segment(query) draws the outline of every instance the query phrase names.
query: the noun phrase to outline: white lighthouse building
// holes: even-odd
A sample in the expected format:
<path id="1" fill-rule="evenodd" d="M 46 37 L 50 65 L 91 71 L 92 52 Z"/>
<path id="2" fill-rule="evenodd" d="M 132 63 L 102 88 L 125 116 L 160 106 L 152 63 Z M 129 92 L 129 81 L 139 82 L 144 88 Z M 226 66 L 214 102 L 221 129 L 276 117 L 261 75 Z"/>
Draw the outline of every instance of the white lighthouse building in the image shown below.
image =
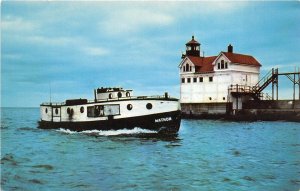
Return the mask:
<path id="1" fill-rule="evenodd" d="M 244 54 L 234 53 L 232 44 L 228 46 L 227 52 L 221 52 L 216 56 L 207 56 L 209 57 L 200 56 L 200 43 L 195 40 L 193 35 L 192 39 L 186 43 L 186 54 L 182 54 L 182 60 L 179 65 L 180 71 L 180 100 L 182 108 L 182 112 L 188 114 L 203 114 L 208 113 L 220 114 L 225 113 L 229 103 L 231 103 L 231 109 L 235 110 L 240 108 L 241 104 L 244 99 L 251 99 L 251 92 L 244 91 L 248 88 L 251 89 L 258 83 L 261 65 L 253 56 Z M 243 90 L 245 94 L 242 96 L 235 96 L 230 92 L 234 91 L 238 91 L 238 89 Z M 237 90 L 233 90 L 236 86 Z"/>

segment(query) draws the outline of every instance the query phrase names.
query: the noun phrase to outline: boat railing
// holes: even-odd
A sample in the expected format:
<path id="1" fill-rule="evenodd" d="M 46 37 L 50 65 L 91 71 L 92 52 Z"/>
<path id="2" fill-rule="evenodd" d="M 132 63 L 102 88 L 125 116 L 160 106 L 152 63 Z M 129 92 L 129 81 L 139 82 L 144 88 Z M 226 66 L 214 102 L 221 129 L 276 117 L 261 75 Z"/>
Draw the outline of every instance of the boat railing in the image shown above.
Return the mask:
<path id="1" fill-rule="evenodd" d="M 89 100 L 86 102 L 89 103 L 101 102 L 110 101 L 127 100 L 135 99 L 139 100 L 152 99 L 173 99 L 169 96 L 163 95 L 155 95 L 153 96 L 133 96 L 117 98 L 113 98 L 109 99 L 110 98 L 105 99 Z M 45 102 L 40 105 L 47 106 L 61 106 L 66 105 L 66 102 Z"/>

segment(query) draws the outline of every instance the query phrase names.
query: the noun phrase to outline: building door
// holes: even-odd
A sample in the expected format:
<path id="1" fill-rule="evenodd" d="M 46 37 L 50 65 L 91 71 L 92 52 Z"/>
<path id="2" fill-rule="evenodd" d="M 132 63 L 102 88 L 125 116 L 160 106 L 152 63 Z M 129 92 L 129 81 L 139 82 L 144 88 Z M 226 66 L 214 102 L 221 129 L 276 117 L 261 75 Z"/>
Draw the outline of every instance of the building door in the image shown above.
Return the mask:
<path id="1" fill-rule="evenodd" d="M 242 74 L 241 79 L 242 84 L 244 85 L 248 85 L 248 79 L 249 75 L 245 74 Z"/>

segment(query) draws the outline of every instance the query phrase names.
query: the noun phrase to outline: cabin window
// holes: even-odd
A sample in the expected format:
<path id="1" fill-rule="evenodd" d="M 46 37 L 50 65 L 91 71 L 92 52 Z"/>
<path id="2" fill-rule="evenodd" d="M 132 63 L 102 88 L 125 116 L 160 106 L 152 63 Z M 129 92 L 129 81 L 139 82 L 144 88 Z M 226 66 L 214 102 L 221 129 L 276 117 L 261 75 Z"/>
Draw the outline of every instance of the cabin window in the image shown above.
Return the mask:
<path id="1" fill-rule="evenodd" d="M 46 107 L 45 112 L 46 113 L 48 113 L 48 109 Z"/>
<path id="2" fill-rule="evenodd" d="M 88 107 L 87 108 L 87 117 L 95 117 L 94 106 L 90 106 Z"/>
<path id="3" fill-rule="evenodd" d="M 112 97 L 112 93 L 109 94 L 109 99 L 112 99 L 113 95 Z"/>
<path id="4" fill-rule="evenodd" d="M 80 109 L 80 112 L 83 113 L 84 113 L 84 109 L 83 105 Z"/>
<path id="5" fill-rule="evenodd" d="M 209 100 L 212 100 L 211 96 L 210 98 L 209 96 Z"/>
<path id="6" fill-rule="evenodd" d="M 55 114 L 58 114 L 58 108 L 55 109 Z"/>
<path id="7" fill-rule="evenodd" d="M 118 94 L 118 98 L 121 98 L 122 97 L 122 93 L 120 92 L 118 92 L 117 96 Z"/>
<path id="8" fill-rule="evenodd" d="M 203 82 L 203 77 L 200 77 L 199 80 L 199 82 Z"/>
<path id="9" fill-rule="evenodd" d="M 101 115 L 108 116 L 120 115 L 120 105 L 118 104 L 109 104 L 111 105 L 106 105 L 102 106 L 102 108 L 104 112 L 101 113 L 101 107 L 100 110 L 100 117 Z"/>
<path id="10" fill-rule="evenodd" d="M 67 114 L 70 114 L 70 108 L 67 108 Z"/>
<path id="11" fill-rule="evenodd" d="M 181 81 L 183 83 L 185 83 L 185 78 L 182 78 Z"/>
<path id="12" fill-rule="evenodd" d="M 148 110 L 152 109 L 152 104 L 151 103 L 147 103 L 146 106 L 146 107 Z"/>
<path id="13" fill-rule="evenodd" d="M 197 78 L 193 78 L 193 82 L 196 83 L 197 82 Z"/>
<path id="14" fill-rule="evenodd" d="M 213 82 L 213 77 L 209 77 L 209 82 Z"/>
<path id="15" fill-rule="evenodd" d="M 191 82 L 191 78 L 187 78 L 187 83 L 190 83 Z"/>
<path id="16" fill-rule="evenodd" d="M 127 107 L 128 110 L 132 110 L 133 107 L 132 104 L 128 104 Z"/>
<path id="17" fill-rule="evenodd" d="M 223 100 L 225 100 L 225 97 L 223 97 Z"/>
<path id="18" fill-rule="evenodd" d="M 130 97 L 130 92 L 126 92 L 126 97 Z"/>

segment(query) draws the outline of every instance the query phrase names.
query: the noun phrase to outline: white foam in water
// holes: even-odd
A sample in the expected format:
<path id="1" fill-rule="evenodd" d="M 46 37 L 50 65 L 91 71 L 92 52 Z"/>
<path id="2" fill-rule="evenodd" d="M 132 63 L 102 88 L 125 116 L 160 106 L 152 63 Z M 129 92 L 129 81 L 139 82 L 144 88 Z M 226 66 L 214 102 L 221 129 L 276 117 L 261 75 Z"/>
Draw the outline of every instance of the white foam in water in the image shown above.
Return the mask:
<path id="1" fill-rule="evenodd" d="M 103 130 L 88 130 L 79 132 L 68 130 L 70 129 L 65 129 L 61 128 L 58 130 L 57 131 L 69 134 L 79 133 L 88 134 L 94 134 L 102 136 L 110 136 L 123 135 L 138 134 L 153 133 L 157 133 L 157 131 L 147 130 L 148 129 L 143 129 L 136 127 L 133 129 L 129 129 L 111 130 L 101 131 Z"/>

